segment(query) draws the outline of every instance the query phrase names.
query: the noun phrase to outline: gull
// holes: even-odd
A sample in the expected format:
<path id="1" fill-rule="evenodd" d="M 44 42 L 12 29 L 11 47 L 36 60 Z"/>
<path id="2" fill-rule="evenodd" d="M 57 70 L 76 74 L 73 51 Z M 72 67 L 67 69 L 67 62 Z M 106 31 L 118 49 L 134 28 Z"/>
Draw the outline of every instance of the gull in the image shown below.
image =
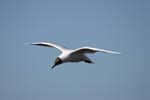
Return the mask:
<path id="1" fill-rule="evenodd" d="M 48 42 L 35 42 L 37 43 L 32 43 L 29 45 L 35 45 L 39 46 L 52 47 L 57 49 L 61 51 L 62 53 L 57 57 L 56 58 L 54 64 L 51 68 L 55 68 L 54 67 L 63 63 L 70 62 L 79 62 L 84 61 L 86 63 L 93 63 L 93 61 L 84 54 L 88 54 L 86 53 L 92 54 L 97 52 L 108 53 L 119 54 L 121 53 L 107 50 L 101 49 L 90 47 L 84 47 L 78 48 L 74 50 L 65 48 L 65 47 L 58 45 Z"/>

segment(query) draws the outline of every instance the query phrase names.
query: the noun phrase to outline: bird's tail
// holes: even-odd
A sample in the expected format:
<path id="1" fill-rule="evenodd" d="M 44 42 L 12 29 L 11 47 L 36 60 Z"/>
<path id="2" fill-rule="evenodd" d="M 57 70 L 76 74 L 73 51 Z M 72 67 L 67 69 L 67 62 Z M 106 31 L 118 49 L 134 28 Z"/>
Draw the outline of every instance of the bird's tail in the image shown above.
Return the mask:
<path id="1" fill-rule="evenodd" d="M 91 59 L 86 56 L 84 56 L 84 62 L 89 63 L 94 63 Z"/>

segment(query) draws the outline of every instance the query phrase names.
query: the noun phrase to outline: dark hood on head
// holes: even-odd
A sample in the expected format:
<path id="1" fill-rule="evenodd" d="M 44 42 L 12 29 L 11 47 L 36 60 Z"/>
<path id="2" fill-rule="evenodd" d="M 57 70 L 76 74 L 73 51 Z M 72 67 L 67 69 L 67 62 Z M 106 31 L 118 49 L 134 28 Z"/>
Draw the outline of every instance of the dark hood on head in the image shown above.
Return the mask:
<path id="1" fill-rule="evenodd" d="M 55 62 L 53 66 L 51 67 L 53 68 L 57 65 L 61 64 L 62 63 L 64 62 L 58 57 L 55 59 Z"/>

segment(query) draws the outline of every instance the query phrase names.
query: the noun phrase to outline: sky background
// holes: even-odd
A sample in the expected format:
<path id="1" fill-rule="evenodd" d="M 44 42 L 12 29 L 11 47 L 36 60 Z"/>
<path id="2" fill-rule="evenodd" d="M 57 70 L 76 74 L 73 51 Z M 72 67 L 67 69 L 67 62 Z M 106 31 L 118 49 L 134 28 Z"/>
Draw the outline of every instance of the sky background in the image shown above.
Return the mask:
<path id="1" fill-rule="evenodd" d="M 0 0 L 0 74 L 0 100 L 150 100 L 150 44 L 150 1 L 148 0 Z M 58 66 L 54 69 L 51 69 L 54 60 L 60 53 L 59 51 L 53 48 L 49 48 L 27 45 L 23 45 L 26 43 L 40 42 L 41 41 L 49 41 L 70 48 L 75 49 L 82 46 L 89 46 L 121 52 L 121 55 L 99 53 L 92 55 L 87 55 L 94 60 L 95 64 L 87 64 L 82 62 L 78 63 L 68 63 Z"/>

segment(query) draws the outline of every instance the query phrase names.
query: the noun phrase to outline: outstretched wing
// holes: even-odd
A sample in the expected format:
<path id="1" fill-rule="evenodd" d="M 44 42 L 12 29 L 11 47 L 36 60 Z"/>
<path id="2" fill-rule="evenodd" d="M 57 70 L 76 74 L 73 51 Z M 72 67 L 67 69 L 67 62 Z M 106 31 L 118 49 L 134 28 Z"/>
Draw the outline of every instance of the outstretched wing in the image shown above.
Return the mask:
<path id="1" fill-rule="evenodd" d="M 120 54 L 119 52 L 116 52 L 102 49 L 95 48 L 89 47 L 82 47 L 80 48 L 79 48 L 73 51 L 72 53 L 94 53 L 98 52 L 107 53 Z"/>
<path id="2" fill-rule="evenodd" d="M 29 45 L 35 45 L 48 47 L 52 47 L 56 48 L 61 51 L 64 52 L 62 51 L 66 50 L 66 48 L 52 43 L 48 42 L 35 42 L 37 43 L 32 43 Z"/>

